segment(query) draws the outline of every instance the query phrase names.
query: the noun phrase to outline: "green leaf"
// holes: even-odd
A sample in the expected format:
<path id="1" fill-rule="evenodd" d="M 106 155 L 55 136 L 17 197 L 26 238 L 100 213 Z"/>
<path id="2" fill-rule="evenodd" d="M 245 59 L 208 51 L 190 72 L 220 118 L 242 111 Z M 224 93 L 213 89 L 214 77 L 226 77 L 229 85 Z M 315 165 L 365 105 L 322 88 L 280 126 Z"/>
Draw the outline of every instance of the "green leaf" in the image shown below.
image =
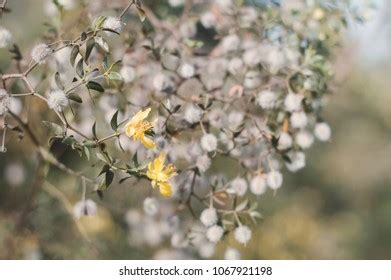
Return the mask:
<path id="1" fill-rule="evenodd" d="M 61 80 L 61 78 L 59 72 L 56 72 L 55 75 L 55 80 L 56 84 L 59 89 L 64 90 L 65 88 Z"/>
<path id="2" fill-rule="evenodd" d="M 88 161 L 90 161 L 90 152 L 87 146 L 83 146 L 84 153 L 86 156 Z"/>
<path id="3" fill-rule="evenodd" d="M 118 115 L 119 111 L 117 110 L 114 114 L 111 119 L 111 126 L 114 131 L 116 131 L 118 127 Z"/>
<path id="4" fill-rule="evenodd" d="M 271 141 L 272 146 L 275 148 L 279 147 L 278 146 L 279 140 L 279 138 L 278 138 L 273 135 Z"/>
<path id="5" fill-rule="evenodd" d="M 89 38 L 91 39 L 88 39 L 86 46 L 86 51 L 85 58 L 86 62 L 87 62 L 90 56 L 95 45 L 95 41 L 94 38 Z"/>
<path id="6" fill-rule="evenodd" d="M 106 52 L 108 53 L 110 50 L 108 43 L 102 38 L 103 37 L 98 36 L 96 38 L 95 36 L 95 41 L 99 46 L 102 49 Z"/>
<path id="7" fill-rule="evenodd" d="M 100 29 L 103 25 L 106 20 L 106 17 L 104 16 L 100 16 L 94 20 L 93 25 L 94 29 Z"/>
<path id="8" fill-rule="evenodd" d="M 174 113 L 178 112 L 181 107 L 181 105 L 177 105 L 173 110 L 172 113 Z"/>
<path id="9" fill-rule="evenodd" d="M 289 164 L 293 163 L 292 162 L 291 158 L 287 155 L 283 154 L 285 155 L 282 155 L 283 160 Z"/>
<path id="10" fill-rule="evenodd" d="M 111 80 L 120 80 L 122 81 L 123 79 L 121 75 L 117 72 L 111 72 L 108 74 L 108 78 Z"/>
<path id="11" fill-rule="evenodd" d="M 68 95 L 68 99 L 69 99 L 75 102 L 79 103 L 83 103 L 83 102 L 80 96 L 76 95 L 78 94 L 70 93 L 72 94 Z"/>
<path id="12" fill-rule="evenodd" d="M 87 87 L 90 89 L 100 92 L 104 92 L 105 91 L 103 87 L 103 86 L 96 82 L 92 81 L 91 81 L 87 83 Z"/>
<path id="13" fill-rule="evenodd" d="M 108 58 L 109 57 L 105 56 L 102 62 L 102 66 L 105 72 L 107 72 L 109 68 Z"/>
<path id="14" fill-rule="evenodd" d="M 80 36 L 80 38 L 82 42 L 86 40 L 87 39 L 87 35 L 86 32 L 82 32 Z"/>
<path id="15" fill-rule="evenodd" d="M 146 18 L 146 14 L 144 10 L 140 7 L 138 5 L 137 9 L 138 15 L 141 22 L 144 22 Z"/>
<path id="16" fill-rule="evenodd" d="M 78 62 L 76 68 L 76 72 L 80 78 L 83 78 L 84 77 L 84 73 L 83 58 L 81 58 Z"/>
<path id="17" fill-rule="evenodd" d="M 105 180 L 106 186 L 107 189 L 112 183 L 114 178 L 114 174 L 113 172 L 109 170 L 109 171 L 106 172 Z"/>
<path id="18" fill-rule="evenodd" d="M 97 139 L 96 128 L 96 123 L 95 121 L 92 127 L 92 132 L 95 139 Z"/>
<path id="19" fill-rule="evenodd" d="M 76 59 L 79 53 L 79 46 L 77 45 L 75 45 L 72 50 L 71 53 L 70 58 L 70 62 L 73 67 L 75 64 Z"/>
<path id="20" fill-rule="evenodd" d="M 137 150 L 136 153 L 134 155 L 132 161 L 133 159 L 133 164 L 137 169 L 139 166 L 138 157 Z"/>
<path id="21" fill-rule="evenodd" d="M 190 39 L 186 39 L 185 42 L 186 45 L 190 48 L 196 49 L 200 48 L 205 44 L 201 41 L 199 41 Z"/>
<path id="22" fill-rule="evenodd" d="M 235 210 L 236 211 L 240 212 L 241 211 L 245 210 L 248 205 L 248 201 L 247 199 L 245 200 L 236 207 Z"/>
<path id="23" fill-rule="evenodd" d="M 107 172 L 110 170 L 110 165 L 106 164 L 102 167 L 102 169 L 99 174 L 98 177 Z"/>
<path id="24" fill-rule="evenodd" d="M 21 61 L 23 58 L 23 56 L 18 45 L 14 44 L 13 45 L 10 49 L 11 50 L 9 50 L 12 55 L 13 53 L 13 55 L 12 59 L 17 61 Z"/>
<path id="25" fill-rule="evenodd" d="M 100 200 L 103 200 L 104 196 L 102 190 L 98 189 L 97 192 L 97 194 Z"/>
<path id="26" fill-rule="evenodd" d="M 84 141 L 83 144 L 84 146 L 89 147 L 95 148 L 97 146 L 96 142 L 91 140 L 86 140 L 88 141 Z"/>
<path id="27" fill-rule="evenodd" d="M 106 157 L 102 154 L 100 153 L 98 153 L 96 154 L 97 158 L 106 163 L 108 163 L 108 161 Z"/>
<path id="28" fill-rule="evenodd" d="M 67 145 L 72 145 L 76 142 L 75 138 L 71 135 L 72 136 L 66 137 L 62 140 L 62 144 L 63 143 Z"/>

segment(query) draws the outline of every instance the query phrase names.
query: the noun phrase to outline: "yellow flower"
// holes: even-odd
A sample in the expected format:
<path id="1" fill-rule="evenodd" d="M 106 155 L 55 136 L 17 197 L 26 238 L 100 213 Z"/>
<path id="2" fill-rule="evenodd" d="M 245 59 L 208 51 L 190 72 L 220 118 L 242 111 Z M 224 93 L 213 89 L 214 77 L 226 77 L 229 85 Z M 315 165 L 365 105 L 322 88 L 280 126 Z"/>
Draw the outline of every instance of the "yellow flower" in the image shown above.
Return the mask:
<path id="1" fill-rule="evenodd" d="M 152 129 L 154 125 L 150 122 L 145 120 L 148 116 L 151 110 L 151 108 L 147 108 L 146 110 L 142 111 L 142 110 L 137 113 L 125 126 L 125 133 L 128 137 L 132 137 L 136 141 L 141 141 L 142 144 L 147 148 L 152 149 L 156 146 L 152 139 L 148 138 L 145 134 L 147 132 L 151 130 Z"/>
<path id="2" fill-rule="evenodd" d="M 166 157 L 165 153 L 161 153 L 158 157 L 148 164 L 148 170 L 146 174 L 151 181 L 152 187 L 154 188 L 158 187 L 160 192 L 162 196 L 168 197 L 172 196 L 172 187 L 168 181 L 173 177 L 177 175 L 175 166 L 172 164 L 167 165 L 169 166 L 164 166 L 164 164 Z"/>

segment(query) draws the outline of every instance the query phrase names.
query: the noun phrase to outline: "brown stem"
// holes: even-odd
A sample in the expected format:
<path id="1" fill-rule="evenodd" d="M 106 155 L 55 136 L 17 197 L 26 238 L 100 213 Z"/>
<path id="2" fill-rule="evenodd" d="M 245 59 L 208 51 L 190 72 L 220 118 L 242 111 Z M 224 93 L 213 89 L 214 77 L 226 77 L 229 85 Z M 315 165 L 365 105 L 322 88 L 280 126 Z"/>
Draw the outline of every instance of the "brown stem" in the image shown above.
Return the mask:
<path id="1" fill-rule="evenodd" d="M 122 19 L 125 14 L 129 9 L 132 5 L 134 5 L 136 1 L 135 0 L 131 0 L 130 2 L 129 0 L 129 3 L 127 7 L 123 10 L 119 16 L 119 19 Z"/>

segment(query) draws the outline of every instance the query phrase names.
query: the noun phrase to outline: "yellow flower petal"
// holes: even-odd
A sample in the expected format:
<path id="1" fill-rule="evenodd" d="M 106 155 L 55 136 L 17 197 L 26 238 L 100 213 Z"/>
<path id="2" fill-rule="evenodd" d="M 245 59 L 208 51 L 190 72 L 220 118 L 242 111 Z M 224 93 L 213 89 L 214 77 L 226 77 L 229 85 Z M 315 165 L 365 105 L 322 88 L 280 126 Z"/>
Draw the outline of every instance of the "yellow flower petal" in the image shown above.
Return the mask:
<path id="1" fill-rule="evenodd" d="M 159 189 L 162 196 L 167 197 L 171 197 L 172 195 L 173 194 L 171 185 L 168 183 L 159 183 Z"/>
<path id="2" fill-rule="evenodd" d="M 151 110 L 151 108 L 147 108 L 147 109 L 143 111 L 139 111 L 131 120 L 130 122 L 134 123 L 138 123 L 142 121 L 147 118 Z"/>
<path id="3" fill-rule="evenodd" d="M 166 157 L 165 153 L 161 153 L 160 155 L 148 164 L 148 169 L 146 173 L 147 176 L 151 181 L 152 186 L 154 187 L 158 185 L 160 192 L 162 196 L 168 197 L 172 196 L 172 188 L 168 181 L 172 177 L 176 175 L 176 169 L 174 165 L 170 164 L 165 167 L 164 164 Z"/>
<path id="4" fill-rule="evenodd" d="M 165 159 L 166 157 L 165 153 L 160 153 L 160 154 L 154 161 L 154 169 L 159 172 L 163 171 Z"/>
<path id="5" fill-rule="evenodd" d="M 174 165 L 173 164 L 169 164 L 164 170 L 163 172 L 168 179 L 169 179 L 177 174 L 176 171 L 176 169 Z"/>
<path id="6" fill-rule="evenodd" d="M 141 141 L 144 146 L 148 148 L 152 149 L 155 147 L 155 143 L 150 139 L 145 136 L 145 132 L 147 132 L 153 128 L 155 124 L 148 122 L 150 121 L 145 121 L 145 120 L 148 116 L 151 110 L 151 108 L 147 108 L 147 109 L 143 111 L 139 111 L 125 126 L 124 130 L 125 134 L 129 137 L 134 137 L 132 138 L 136 141 Z"/>
<path id="7" fill-rule="evenodd" d="M 125 133 L 128 137 L 132 137 L 136 131 L 134 126 L 135 125 L 130 122 L 128 122 L 125 126 Z"/>
<path id="8" fill-rule="evenodd" d="M 144 146 L 149 149 L 154 149 L 156 146 L 154 142 L 149 138 L 144 136 L 144 137 L 141 138 L 141 141 Z"/>

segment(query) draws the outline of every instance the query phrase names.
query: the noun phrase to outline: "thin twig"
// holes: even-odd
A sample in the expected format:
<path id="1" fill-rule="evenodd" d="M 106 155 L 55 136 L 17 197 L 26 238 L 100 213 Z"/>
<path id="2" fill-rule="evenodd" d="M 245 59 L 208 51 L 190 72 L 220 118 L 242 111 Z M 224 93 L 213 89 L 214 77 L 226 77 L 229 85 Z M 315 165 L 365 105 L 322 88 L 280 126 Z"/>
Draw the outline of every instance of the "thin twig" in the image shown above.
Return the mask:
<path id="1" fill-rule="evenodd" d="M 121 13 L 118 18 L 121 19 L 122 19 L 125 14 L 129 9 L 132 5 L 134 5 L 136 1 L 135 0 L 131 0 L 128 5 Z"/>

